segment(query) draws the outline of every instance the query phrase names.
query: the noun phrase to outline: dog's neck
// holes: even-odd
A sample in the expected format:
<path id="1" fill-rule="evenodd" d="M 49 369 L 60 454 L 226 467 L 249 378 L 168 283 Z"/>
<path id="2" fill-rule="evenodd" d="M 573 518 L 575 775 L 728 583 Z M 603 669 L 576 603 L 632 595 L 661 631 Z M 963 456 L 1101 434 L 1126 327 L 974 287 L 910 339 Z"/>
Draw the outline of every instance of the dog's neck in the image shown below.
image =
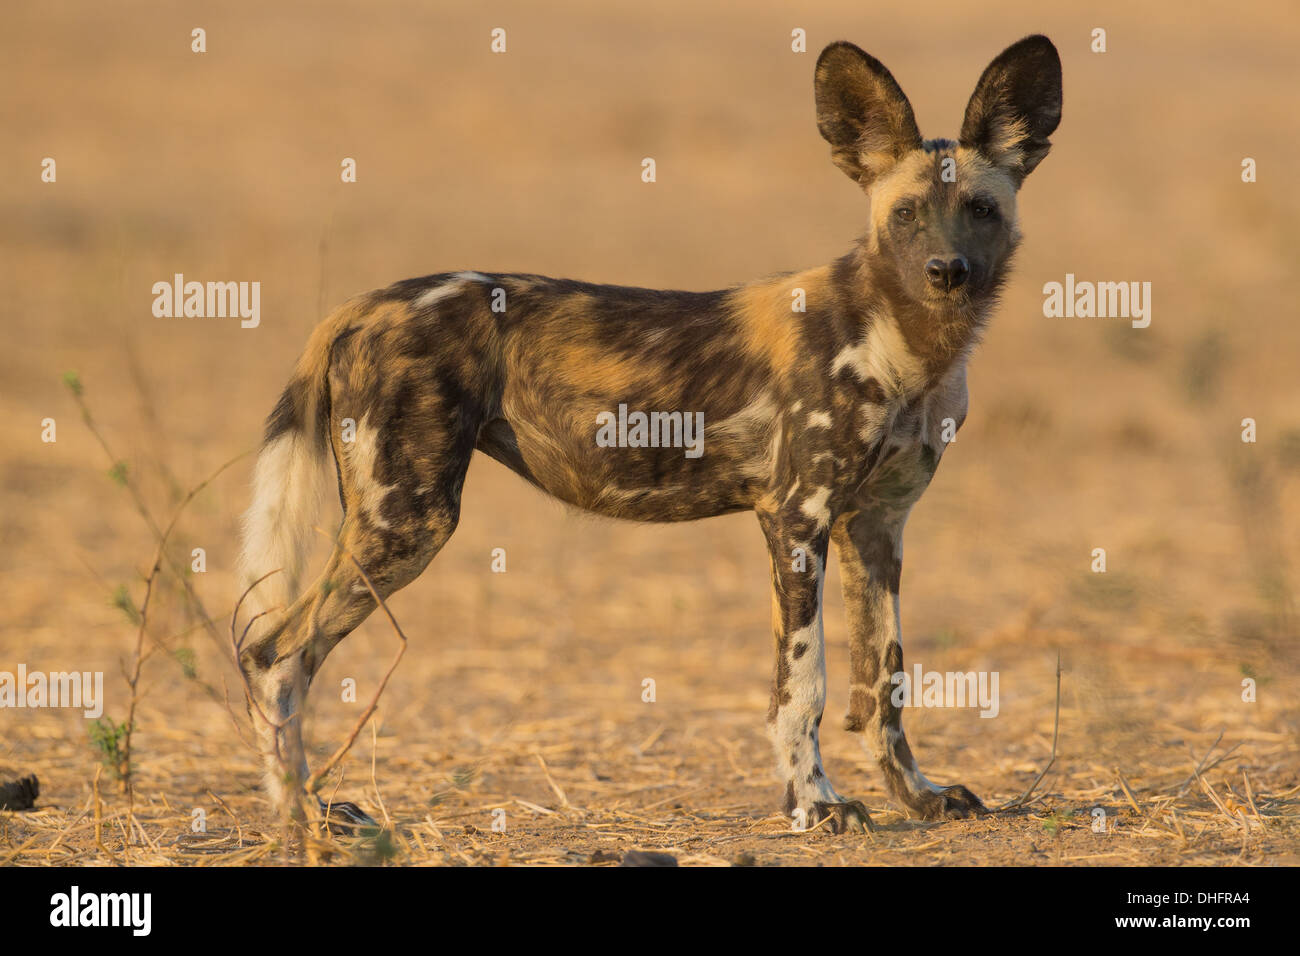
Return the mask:
<path id="1" fill-rule="evenodd" d="M 847 313 L 847 318 L 864 331 L 881 316 L 889 316 L 896 325 L 908 350 L 924 367 L 927 383 L 936 384 L 956 365 L 963 364 L 978 341 L 996 300 L 996 290 L 962 306 L 940 311 L 906 295 L 891 265 L 872 253 L 865 241 L 860 241 L 852 250 L 832 264 L 831 275 L 838 300 Z"/>

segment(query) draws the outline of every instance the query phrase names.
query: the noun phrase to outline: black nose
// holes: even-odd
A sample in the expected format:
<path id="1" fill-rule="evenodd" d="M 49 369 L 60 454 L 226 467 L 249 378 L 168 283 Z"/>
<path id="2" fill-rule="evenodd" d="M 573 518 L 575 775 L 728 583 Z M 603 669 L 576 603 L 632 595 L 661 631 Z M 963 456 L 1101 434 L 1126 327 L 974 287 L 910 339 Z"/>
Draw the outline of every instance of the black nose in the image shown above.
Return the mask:
<path id="1" fill-rule="evenodd" d="M 924 269 L 927 279 L 931 285 L 938 289 L 949 291 L 963 285 L 969 276 L 970 271 L 967 260 L 962 256 L 958 256 L 949 260 L 934 258 L 927 262 Z"/>

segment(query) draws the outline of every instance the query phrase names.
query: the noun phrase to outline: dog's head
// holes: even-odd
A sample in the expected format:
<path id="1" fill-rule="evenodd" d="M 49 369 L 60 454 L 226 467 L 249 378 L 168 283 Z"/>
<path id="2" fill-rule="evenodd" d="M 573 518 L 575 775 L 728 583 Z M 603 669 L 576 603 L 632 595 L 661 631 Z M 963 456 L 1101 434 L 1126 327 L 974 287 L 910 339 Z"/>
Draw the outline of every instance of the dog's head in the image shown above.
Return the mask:
<path id="1" fill-rule="evenodd" d="M 937 313 L 963 311 L 996 293 L 1018 240 L 1016 197 L 1019 186 L 1050 150 L 1049 138 L 1059 124 L 1062 102 L 1061 64 L 1056 49 L 1045 36 L 1030 36 L 1009 47 L 985 69 L 969 102 L 958 141 L 921 139 L 910 103 L 889 71 L 877 60 L 849 42 L 833 43 L 822 52 L 816 65 L 815 88 L 818 129 L 831 146 L 833 161 L 865 190 L 871 199 L 871 223 L 865 240 L 877 265 L 897 273 L 889 277 L 903 295 Z"/>

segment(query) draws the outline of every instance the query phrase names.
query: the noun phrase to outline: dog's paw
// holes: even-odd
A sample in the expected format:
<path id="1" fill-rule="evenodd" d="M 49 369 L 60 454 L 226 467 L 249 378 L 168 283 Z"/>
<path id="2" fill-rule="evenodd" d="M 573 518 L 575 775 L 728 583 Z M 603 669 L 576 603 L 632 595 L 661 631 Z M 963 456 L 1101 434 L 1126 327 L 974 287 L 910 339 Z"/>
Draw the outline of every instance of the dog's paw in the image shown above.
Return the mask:
<path id="1" fill-rule="evenodd" d="M 935 791 L 924 791 L 907 795 L 902 800 L 915 817 L 928 821 L 954 820 L 986 815 L 990 812 L 976 795 L 964 786 L 955 785 Z"/>
<path id="2" fill-rule="evenodd" d="M 809 827 L 815 826 L 825 820 L 829 820 L 825 826 L 833 833 L 862 833 L 874 831 L 874 827 L 867 809 L 860 801 L 848 800 L 840 802 L 818 802 L 813 805 L 813 811 L 809 815 Z"/>
<path id="3" fill-rule="evenodd" d="M 321 814 L 326 821 L 331 832 L 337 835 L 354 835 L 360 830 L 370 828 L 379 829 L 378 823 L 354 803 L 343 801 L 328 804 L 323 800 L 318 800 Z"/>

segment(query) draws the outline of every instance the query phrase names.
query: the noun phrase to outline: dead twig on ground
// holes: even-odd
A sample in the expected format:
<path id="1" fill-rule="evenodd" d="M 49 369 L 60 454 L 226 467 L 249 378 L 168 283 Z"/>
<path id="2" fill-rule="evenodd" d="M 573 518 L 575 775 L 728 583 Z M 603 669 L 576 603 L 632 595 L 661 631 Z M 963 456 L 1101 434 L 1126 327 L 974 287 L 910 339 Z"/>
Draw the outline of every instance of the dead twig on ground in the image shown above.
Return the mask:
<path id="1" fill-rule="evenodd" d="M 1061 691 L 1061 663 L 1060 652 L 1058 648 L 1056 671 L 1056 693 L 1054 726 L 1050 758 L 1042 770 L 1026 791 L 1019 797 L 997 808 L 994 812 L 999 813 L 1024 806 L 1039 784 L 1054 765 L 1057 755 L 1057 748 L 1059 736 L 1059 726 Z"/>

